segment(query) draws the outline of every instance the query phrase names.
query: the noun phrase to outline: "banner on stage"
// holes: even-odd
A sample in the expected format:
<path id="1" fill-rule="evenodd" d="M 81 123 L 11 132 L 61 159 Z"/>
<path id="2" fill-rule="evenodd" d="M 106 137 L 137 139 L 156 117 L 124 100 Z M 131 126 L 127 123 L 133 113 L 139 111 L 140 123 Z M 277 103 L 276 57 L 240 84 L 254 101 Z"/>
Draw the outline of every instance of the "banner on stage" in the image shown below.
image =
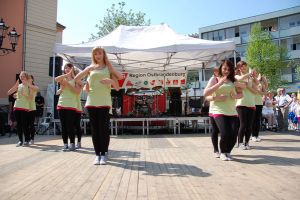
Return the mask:
<path id="1" fill-rule="evenodd" d="M 126 72 L 122 72 L 123 78 L 122 80 L 119 80 L 119 84 L 121 88 L 151 88 L 159 86 L 166 87 L 181 87 L 186 85 L 187 72 L 186 70 L 166 71 L 165 72 L 161 71 L 156 71 L 153 70 L 149 71 L 144 71 L 134 72 L 130 71 Z"/>

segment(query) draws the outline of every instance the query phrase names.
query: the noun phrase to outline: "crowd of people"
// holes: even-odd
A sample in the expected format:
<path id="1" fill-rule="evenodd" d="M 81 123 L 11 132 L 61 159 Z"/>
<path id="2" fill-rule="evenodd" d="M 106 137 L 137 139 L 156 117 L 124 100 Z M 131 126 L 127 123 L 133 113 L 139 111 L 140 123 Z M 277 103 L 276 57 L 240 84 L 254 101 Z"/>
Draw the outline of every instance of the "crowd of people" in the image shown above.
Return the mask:
<path id="1" fill-rule="evenodd" d="M 276 126 L 281 130 L 288 130 L 288 123 L 296 130 L 299 126 L 300 115 L 299 100 L 295 95 L 291 97 L 285 93 L 284 88 L 280 88 L 276 97 L 273 98 L 273 94 L 268 91 L 268 82 L 266 78 L 254 70 L 250 71 L 246 62 L 242 61 L 238 62 L 236 67 L 228 60 L 223 60 L 220 66 L 214 69 L 214 74 L 210 79 L 204 91 L 204 95 L 209 103 L 209 115 L 211 119 L 212 129 L 211 137 L 214 150 L 214 155 L 222 160 L 227 161 L 233 159 L 231 152 L 237 141 L 239 149 L 250 150 L 250 138 L 254 142 L 258 142 L 261 140 L 259 136 L 261 117 L 267 118 L 268 123 L 268 128 Z M 92 51 L 92 60 L 91 65 L 87 67 L 82 71 L 70 63 L 65 64 L 62 75 L 55 77 L 55 81 L 59 84 L 60 88 L 57 92 L 59 96 L 57 107 L 61 123 L 63 147 L 62 151 L 74 151 L 82 146 L 81 141 L 81 129 L 80 125 L 82 109 L 80 95 L 82 91 L 87 92 L 87 98 L 85 106 L 88 112 L 91 128 L 92 140 L 96 157 L 92 163 L 96 165 L 102 165 L 106 164 L 109 144 L 110 142 L 109 119 L 112 112 L 112 106 L 111 89 L 119 90 L 118 80 L 122 78 L 122 74 L 114 69 L 107 57 L 105 50 L 100 47 L 95 47 Z M 22 70 L 17 81 L 9 91 L 11 105 L 14 111 L 10 116 L 12 127 L 16 126 L 18 136 L 19 140 L 16 147 L 34 145 L 34 137 L 35 133 L 34 126 L 35 116 L 42 112 L 40 109 L 44 102 L 38 92 L 39 88 L 35 85 L 33 76 Z M 218 136 L 220 132 L 220 142 L 218 142 Z M 77 144 L 74 143 L 77 135 Z M 86 77 L 86 81 L 82 80 Z"/>
<path id="2" fill-rule="evenodd" d="M 242 61 L 238 62 L 235 69 L 230 60 L 223 60 L 220 66 L 215 68 L 213 75 L 210 79 L 204 91 L 204 95 L 210 103 L 209 110 L 209 115 L 211 120 L 212 130 L 211 138 L 215 157 L 219 158 L 224 161 L 229 161 L 233 159 L 231 152 L 237 141 L 239 149 L 246 150 L 250 150 L 250 139 L 254 142 L 261 142 L 259 135 L 261 127 L 262 118 L 266 119 L 267 128 L 275 128 L 280 131 L 295 130 L 299 131 L 300 115 L 300 103 L 295 94 L 291 97 L 286 93 L 284 88 L 277 89 L 277 96 L 273 98 L 273 93 L 268 90 L 268 80 L 254 69 L 250 70 L 246 62 Z M 218 136 L 220 132 L 220 142 L 218 142 Z"/>

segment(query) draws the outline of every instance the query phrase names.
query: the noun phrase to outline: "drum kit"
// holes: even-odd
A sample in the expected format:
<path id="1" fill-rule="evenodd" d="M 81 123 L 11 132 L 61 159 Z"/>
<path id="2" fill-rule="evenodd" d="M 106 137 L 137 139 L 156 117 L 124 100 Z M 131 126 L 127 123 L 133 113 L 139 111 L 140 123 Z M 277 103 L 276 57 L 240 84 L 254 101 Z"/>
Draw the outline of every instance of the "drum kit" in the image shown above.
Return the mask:
<path id="1" fill-rule="evenodd" d="M 153 90 L 132 90 L 132 89 L 127 92 L 128 95 L 133 95 L 134 97 L 134 103 L 133 110 L 134 116 L 139 117 L 152 116 L 158 114 L 158 105 L 155 106 L 156 109 L 154 111 L 152 108 L 153 103 L 158 103 L 157 96 L 162 93 L 157 89 L 156 88 Z"/>

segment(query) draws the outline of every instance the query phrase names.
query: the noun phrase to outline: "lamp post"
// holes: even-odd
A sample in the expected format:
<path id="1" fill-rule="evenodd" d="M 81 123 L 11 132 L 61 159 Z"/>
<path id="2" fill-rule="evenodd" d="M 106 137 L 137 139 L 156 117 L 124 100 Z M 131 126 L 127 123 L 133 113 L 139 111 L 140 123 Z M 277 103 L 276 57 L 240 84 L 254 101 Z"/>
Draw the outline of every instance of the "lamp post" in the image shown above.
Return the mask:
<path id="1" fill-rule="evenodd" d="M 9 30 L 9 26 L 6 26 L 6 25 L 3 19 L 1 17 L 0 24 L 0 55 L 2 56 L 8 54 L 12 52 L 15 52 L 15 49 L 18 43 L 18 40 L 20 36 L 17 32 L 15 28 L 14 28 L 7 34 L 8 28 Z M 9 40 L 10 45 L 11 43 L 11 48 L 2 48 L 2 45 L 4 40 L 6 36 L 8 36 Z"/>

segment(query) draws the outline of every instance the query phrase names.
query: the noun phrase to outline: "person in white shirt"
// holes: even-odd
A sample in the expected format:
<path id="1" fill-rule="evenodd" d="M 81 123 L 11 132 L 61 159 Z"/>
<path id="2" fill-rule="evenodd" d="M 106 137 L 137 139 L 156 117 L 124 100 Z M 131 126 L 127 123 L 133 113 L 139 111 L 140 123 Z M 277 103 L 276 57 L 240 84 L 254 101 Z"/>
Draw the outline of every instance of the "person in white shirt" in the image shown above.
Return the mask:
<path id="1" fill-rule="evenodd" d="M 281 91 L 280 95 L 276 98 L 278 110 L 278 122 L 279 130 L 286 131 L 288 130 L 288 117 L 289 105 L 290 105 L 292 101 L 291 97 L 287 94 L 284 88 L 282 88 Z"/>

